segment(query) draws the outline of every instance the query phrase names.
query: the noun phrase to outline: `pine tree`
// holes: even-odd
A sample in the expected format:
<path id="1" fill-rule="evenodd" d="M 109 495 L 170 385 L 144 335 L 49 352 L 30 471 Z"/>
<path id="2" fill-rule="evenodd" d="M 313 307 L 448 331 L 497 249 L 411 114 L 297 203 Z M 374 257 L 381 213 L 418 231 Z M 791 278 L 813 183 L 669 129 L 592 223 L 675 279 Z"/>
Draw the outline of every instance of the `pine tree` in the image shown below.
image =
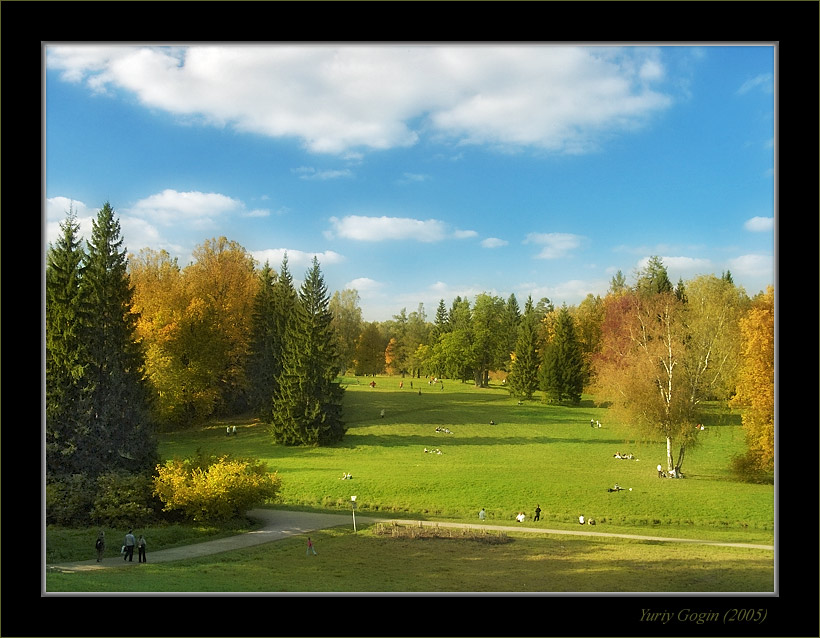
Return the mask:
<path id="1" fill-rule="evenodd" d="M 541 370 L 541 388 L 545 393 L 546 398 L 553 402 L 561 402 L 566 400 L 576 405 L 580 400 L 584 383 L 583 355 L 575 330 L 574 321 L 567 308 L 565 303 L 557 314 L 555 325 L 555 333 L 552 340 L 544 349 L 543 360 Z"/>
<path id="2" fill-rule="evenodd" d="M 539 366 L 538 349 L 537 320 L 531 297 L 529 297 L 525 305 L 524 313 L 520 320 L 514 352 L 514 359 L 511 366 L 511 370 L 508 378 L 509 390 L 512 395 L 519 398 L 531 399 L 538 388 L 538 374 Z"/>
<path id="3" fill-rule="evenodd" d="M 85 473 L 90 476 L 116 469 L 138 471 L 152 468 L 156 462 L 156 443 L 149 415 L 149 392 L 144 369 L 144 352 L 136 337 L 137 315 L 131 311 L 133 291 L 127 271 L 126 251 L 121 249 L 120 226 L 110 205 L 106 202 L 92 225 L 92 236 L 88 244 L 87 266 L 82 280 L 81 289 L 84 300 L 88 305 L 88 320 L 85 325 L 84 340 L 88 350 L 85 401 L 88 432 L 83 441 L 86 462 Z"/>
<path id="4" fill-rule="evenodd" d="M 84 433 L 87 426 L 82 418 L 82 390 L 84 382 L 86 354 L 82 338 L 83 310 L 80 286 L 85 256 L 79 237 L 79 225 L 72 209 L 61 226 L 62 234 L 54 246 L 50 246 L 47 254 L 45 324 L 46 354 L 45 368 L 46 402 L 45 408 L 46 416 L 45 442 L 46 452 L 46 474 L 49 479 L 82 472 L 86 461 L 82 454 Z"/>
<path id="5" fill-rule="evenodd" d="M 290 445 L 326 445 L 340 441 L 346 430 L 341 419 L 341 405 L 343 390 L 337 381 L 337 355 L 335 350 L 337 339 L 332 329 L 327 291 L 316 257 L 300 289 L 298 299 L 286 328 L 283 352 L 283 366 L 274 397 L 271 428 L 275 442 Z"/>

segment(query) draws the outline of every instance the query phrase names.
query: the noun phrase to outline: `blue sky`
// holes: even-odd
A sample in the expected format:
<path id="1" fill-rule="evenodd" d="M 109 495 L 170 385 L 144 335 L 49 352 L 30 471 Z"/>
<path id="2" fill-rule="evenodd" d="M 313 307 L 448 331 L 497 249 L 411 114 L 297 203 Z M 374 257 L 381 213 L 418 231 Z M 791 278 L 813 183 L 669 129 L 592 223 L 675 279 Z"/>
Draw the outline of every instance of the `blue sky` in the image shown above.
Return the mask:
<path id="1" fill-rule="evenodd" d="M 629 283 L 650 255 L 661 255 L 673 281 L 729 270 L 751 296 L 774 282 L 775 184 L 775 48 L 771 46 L 497 46 L 473 46 L 277 46 L 46 46 L 45 95 L 45 243 L 54 242 L 70 205 L 77 213 L 86 237 L 95 212 L 108 200 L 117 213 L 128 252 L 164 249 L 186 266 L 196 245 L 219 235 L 238 242 L 260 262 L 278 268 L 285 250 L 297 285 L 315 254 L 330 291 L 356 288 L 365 320 L 385 320 L 422 302 L 431 321 L 439 301 L 487 293 L 563 303 L 577 304 L 589 293 L 604 295 L 615 272 L 621 270 Z"/>

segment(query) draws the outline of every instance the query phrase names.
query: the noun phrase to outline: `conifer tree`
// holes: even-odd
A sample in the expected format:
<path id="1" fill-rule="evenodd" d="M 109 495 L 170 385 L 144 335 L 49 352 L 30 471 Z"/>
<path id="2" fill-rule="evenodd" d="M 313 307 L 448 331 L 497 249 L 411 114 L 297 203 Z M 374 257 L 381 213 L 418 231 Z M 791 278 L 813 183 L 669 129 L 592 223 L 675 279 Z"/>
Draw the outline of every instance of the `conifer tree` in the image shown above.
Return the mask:
<path id="1" fill-rule="evenodd" d="M 87 430 L 84 434 L 85 473 L 91 476 L 117 469 L 136 471 L 152 468 L 156 462 L 156 443 L 149 415 L 149 389 L 145 375 L 143 347 L 136 337 L 137 316 L 132 310 L 133 291 L 127 271 L 126 251 L 121 248 L 120 225 L 107 201 L 93 222 L 91 239 L 88 243 L 87 265 L 81 282 L 81 291 L 88 309 L 83 341 L 87 347 L 87 369 L 85 391 Z"/>
<path id="2" fill-rule="evenodd" d="M 280 335 L 274 330 L 274 286 L 278 277 L 267 261 L 259 274 L 260 286 L 254 301 L 247 370 L 249 405 L 258 418 L 264 419 L 270 414 L 272 397 L 277 377 L 276 358 L 281 349 Z"/>
<path id="3" fill-rule="evenodd" d="M 327 445 L 340 441 L 346 430 L 341 419 L 341 405 L 343 390 L 336 379 L 337 371 L 336 336 L 333 331 L 327 291 L 316 257 L 307 273 L 285 331 L 282 366 L 273 402 L 271 430 L 275 442 L 290 445 Z"/>
<path id="4" fill-rule="evenodd" d="M 538 373 L 539 369 L 537 320 L 531 297 L 526 302 L 524 312 L 519 325 L 508 382 L 509 391 L 515 397 L 527 399 L 531 399 L 538 388 Z"/>
<path id="5" fill-rule="evenodd" d="M 46 474 L 49 479 L 83 472 L 86 460 L 83 456 L 83 435 L 87 425 L 82 418 L 82 391 L 84 380 L 86 355 L 83 340 L 83 308 L 80 286 L 85 255 L 79 236 L 79 226 L 72 208 L 61 226 L 62 233 L 54 246 L 50 246 L 47 253 L 45 323 L 46 357 L 45 363 L 46 413 L 45 445 L 46 449 Z"/>
<path id="6" fill-rule="evenodd" d="M 583 355 L 575 330 L 574 321 L 567 308 L 565 303 L 557 314 L 553 339 L 548 343 L 544 349 L 541 371 L 541 388 L 550 402 L 561 402 L 567 400 L 576 405 L 580 400 L 584 383 Z"/>

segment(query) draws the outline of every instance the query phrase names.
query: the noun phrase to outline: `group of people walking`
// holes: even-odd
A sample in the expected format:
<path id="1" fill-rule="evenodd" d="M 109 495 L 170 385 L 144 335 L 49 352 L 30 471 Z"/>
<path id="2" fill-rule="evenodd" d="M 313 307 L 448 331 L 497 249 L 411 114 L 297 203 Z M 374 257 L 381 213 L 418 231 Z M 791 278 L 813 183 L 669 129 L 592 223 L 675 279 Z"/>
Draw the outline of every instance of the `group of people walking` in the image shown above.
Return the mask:
<path id="1" fill-rule="evenodd" d="M 133 562 L 133 558 L 134 548 L 136 547 L 138 551 L 138 563 L 147 563 L 146 550 L 147 544 L 143 534 L 136 538 L 133 533 L 133 530 L 129 530 L 125 536 L 121 551 L 124 561 Z M 101 530 L 98 534 L 95 544 L 97 556 L 97 562 L 101 562 L 104 557 L 106 546 L 105 533 Z"/>

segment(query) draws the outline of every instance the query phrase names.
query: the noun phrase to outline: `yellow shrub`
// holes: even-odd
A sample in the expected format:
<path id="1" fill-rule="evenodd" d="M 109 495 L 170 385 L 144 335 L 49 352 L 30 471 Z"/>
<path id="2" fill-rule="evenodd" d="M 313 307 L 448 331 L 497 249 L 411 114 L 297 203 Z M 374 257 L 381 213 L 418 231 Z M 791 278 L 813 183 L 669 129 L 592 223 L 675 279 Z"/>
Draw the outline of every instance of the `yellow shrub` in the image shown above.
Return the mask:
<path id="1" fill-rule="evenodd" d="M 245 459 L 232 459 L 225 455 L 204 465 L 199 461 L 175 459 L 157 467 L 157 475 L 154 480 L 154 493 L 162 500 L 164 511 L 179 510 L 187 517 L 197 522 L 207 522 L 224 521 L 243 514 L 254 507 L 275 499 L 281 487 L 281 480 L 276 473 L 269 473 L 260 461 Z"/>

